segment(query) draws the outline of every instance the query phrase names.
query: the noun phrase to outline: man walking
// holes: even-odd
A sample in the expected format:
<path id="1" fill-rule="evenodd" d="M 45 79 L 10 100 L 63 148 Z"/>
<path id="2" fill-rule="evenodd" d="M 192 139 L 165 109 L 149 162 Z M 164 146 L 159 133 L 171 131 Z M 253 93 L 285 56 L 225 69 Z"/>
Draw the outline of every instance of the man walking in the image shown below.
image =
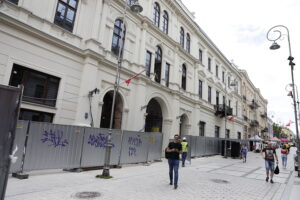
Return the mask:
<path id="1" fill-rule="evenodd" d="M 278 165 L 278 159 L 275 148 L 272 147 L 272 143 L 270 142 L 269 142 L 267 147 L 262 150 L 262 155 L 265 160 L 266 174 L 266 182 L 268 182 L 269 180 L 269 173 L 270 171 L 270 183 L 275 183 L 273 182 L 274 168 L 274 161 L 276 157 L 276 162 Z"/>
<path id="2" fill-rule="evenodd" d="M 185 167 L 185 161 L 187 157 L 188 147 L 188 142 L 186 141 L 186 137 L 181 138 L 184 140 L 181 142 L 182 148 L 182 167 Z"/>
<path id="3" fill-rule="evenodd" d="M 167 148 L 166 151 L 168 153 L 168 157 L 169 171 L 170 185 L 173 185 L 173 171 L 174 173 L 174 189 L 177 189 L 178 185 L 178 178 L 179 160 L 179 154 L 183 153 L 182 152 L 182 146 L 179 140 L 179 136 L 177 135 L 174 136 L 174 141 L 169 143 Z"/>

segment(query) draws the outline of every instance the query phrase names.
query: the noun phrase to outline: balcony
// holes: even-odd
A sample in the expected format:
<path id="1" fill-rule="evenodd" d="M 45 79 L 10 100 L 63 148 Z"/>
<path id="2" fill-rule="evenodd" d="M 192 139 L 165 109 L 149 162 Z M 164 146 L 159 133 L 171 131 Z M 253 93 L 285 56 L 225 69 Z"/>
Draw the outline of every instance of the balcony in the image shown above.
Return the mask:
<path id="1" fill-rule="evenodd" d="M 220 105 L 215 105 L 214 107 L 215 111 L 215 115 L 221 117 L 225 117 L 225 108 L 226 110 L 226 114 L 227 116 L 232 115 L 232 108 L 231 108 L 228 106 L 224 104 L 218 104 Z"/>
<path id="2" fill-rule="evenodd" d="M 243 115 L 244 121 L 248 121 L 248 117 L 244 115 L 244 117 Z"/>
<path id="3" fill-rule="evenodd" d="M 265 111 L 263 114 L 262 112 L 260 116 L 263 118 L 267 118 L 267 113 Z"/>
<path id="4" fill-rule="evenodd" d="M 253 99 L 251 104 L 249 104 L 249 107 L 252 109 L 257 109 L 259 106 L 259 104 Z"/>
<path id="5" fill-rule="evenodd" d="M 269 128 L 268 130 L 268 127 L 265 127 L 265 128 L 260 131 L 263 132 L 268 132 Z"/>
<path id="6" fill-rule="evenodd" d="M 255 127 L 259 126 L 259 122 L 256 120 L 252 120 L 251 119 L 250 126 Z"/>

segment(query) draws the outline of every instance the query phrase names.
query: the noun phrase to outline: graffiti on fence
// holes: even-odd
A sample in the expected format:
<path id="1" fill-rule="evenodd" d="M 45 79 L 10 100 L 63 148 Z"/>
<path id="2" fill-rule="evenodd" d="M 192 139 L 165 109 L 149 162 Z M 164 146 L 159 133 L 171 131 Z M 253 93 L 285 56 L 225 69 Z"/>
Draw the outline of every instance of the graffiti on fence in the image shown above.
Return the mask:
<path id="1" fill-rule="evenodd" d="M 136 156 L 137 154 L 137 147 L 141 147 L 142 146 L 142 142 L 141 138 L 137 137 L 130 137 L 129 136 L 128 141 L 129 146 L 128 153 L 130 157 L 132 156 Z"/>
<path id="2" fill-rule="evenodd" d="M 47 130 L 44 131 L 42 135 L 45 137 L 40 140 L 44 143 L 48 143 L 48 146 L 54 146 L 55 148 L 60 146 L 63 147 L 67 146 L 69 144 L 67 140 L 68 139 L 63 139 L 63 131 L 59 130 L 53 131 L 55 130 L 50 129 L 49 131 Z"/>
<path id="3" fill-rule="evenodd" d="M 92 146 L 99 148 L 105 148 L 105 145 L 108 144 L 107 142 L 108 140 L 108 135 L 100 133 L 97 134 L 99 135 L 95 135 L 91 134 L 89 135 L 88 144 L 90 144 Z M 112 147 L 113 149 L 115 146 L 113 143 L 109 143 Z"/>

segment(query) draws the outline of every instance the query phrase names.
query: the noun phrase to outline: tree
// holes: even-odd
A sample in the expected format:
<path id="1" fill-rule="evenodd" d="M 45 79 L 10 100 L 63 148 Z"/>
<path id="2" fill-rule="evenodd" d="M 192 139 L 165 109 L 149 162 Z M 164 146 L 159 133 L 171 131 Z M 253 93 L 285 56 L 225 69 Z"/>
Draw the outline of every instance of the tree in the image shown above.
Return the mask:
<path id="1" fill-rule="evenodd" d="M 282 131 L 282 126 L 278 125 L 280 124 L 274 123 L 273 123 L 272 127 L 273 125 L 273 132 L 275 137 L 280 138 L 280 135 Z"/>

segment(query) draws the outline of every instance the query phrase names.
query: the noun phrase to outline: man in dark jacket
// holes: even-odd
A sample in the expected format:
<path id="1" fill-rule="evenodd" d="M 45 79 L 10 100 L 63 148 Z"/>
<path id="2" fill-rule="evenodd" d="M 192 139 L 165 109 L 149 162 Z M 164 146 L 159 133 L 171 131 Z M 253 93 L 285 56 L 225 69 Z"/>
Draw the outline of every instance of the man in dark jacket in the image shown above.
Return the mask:
<path id="1" fill-rule="evenodd" d="M 170 181 L 170 185 L 173 185 L 173 171 L 174 173 L 174 189 L 177 189 L 178 185 L 178 178 L 179 160 L 179 156 L 182 152 L 182 146 L 179 140 L 179 136 L 177 135 L 174 136 L 174 141 L 169 143 L 168 147 L 167 147 L 166 151 L 168 155 L 169 173 Z"/>

